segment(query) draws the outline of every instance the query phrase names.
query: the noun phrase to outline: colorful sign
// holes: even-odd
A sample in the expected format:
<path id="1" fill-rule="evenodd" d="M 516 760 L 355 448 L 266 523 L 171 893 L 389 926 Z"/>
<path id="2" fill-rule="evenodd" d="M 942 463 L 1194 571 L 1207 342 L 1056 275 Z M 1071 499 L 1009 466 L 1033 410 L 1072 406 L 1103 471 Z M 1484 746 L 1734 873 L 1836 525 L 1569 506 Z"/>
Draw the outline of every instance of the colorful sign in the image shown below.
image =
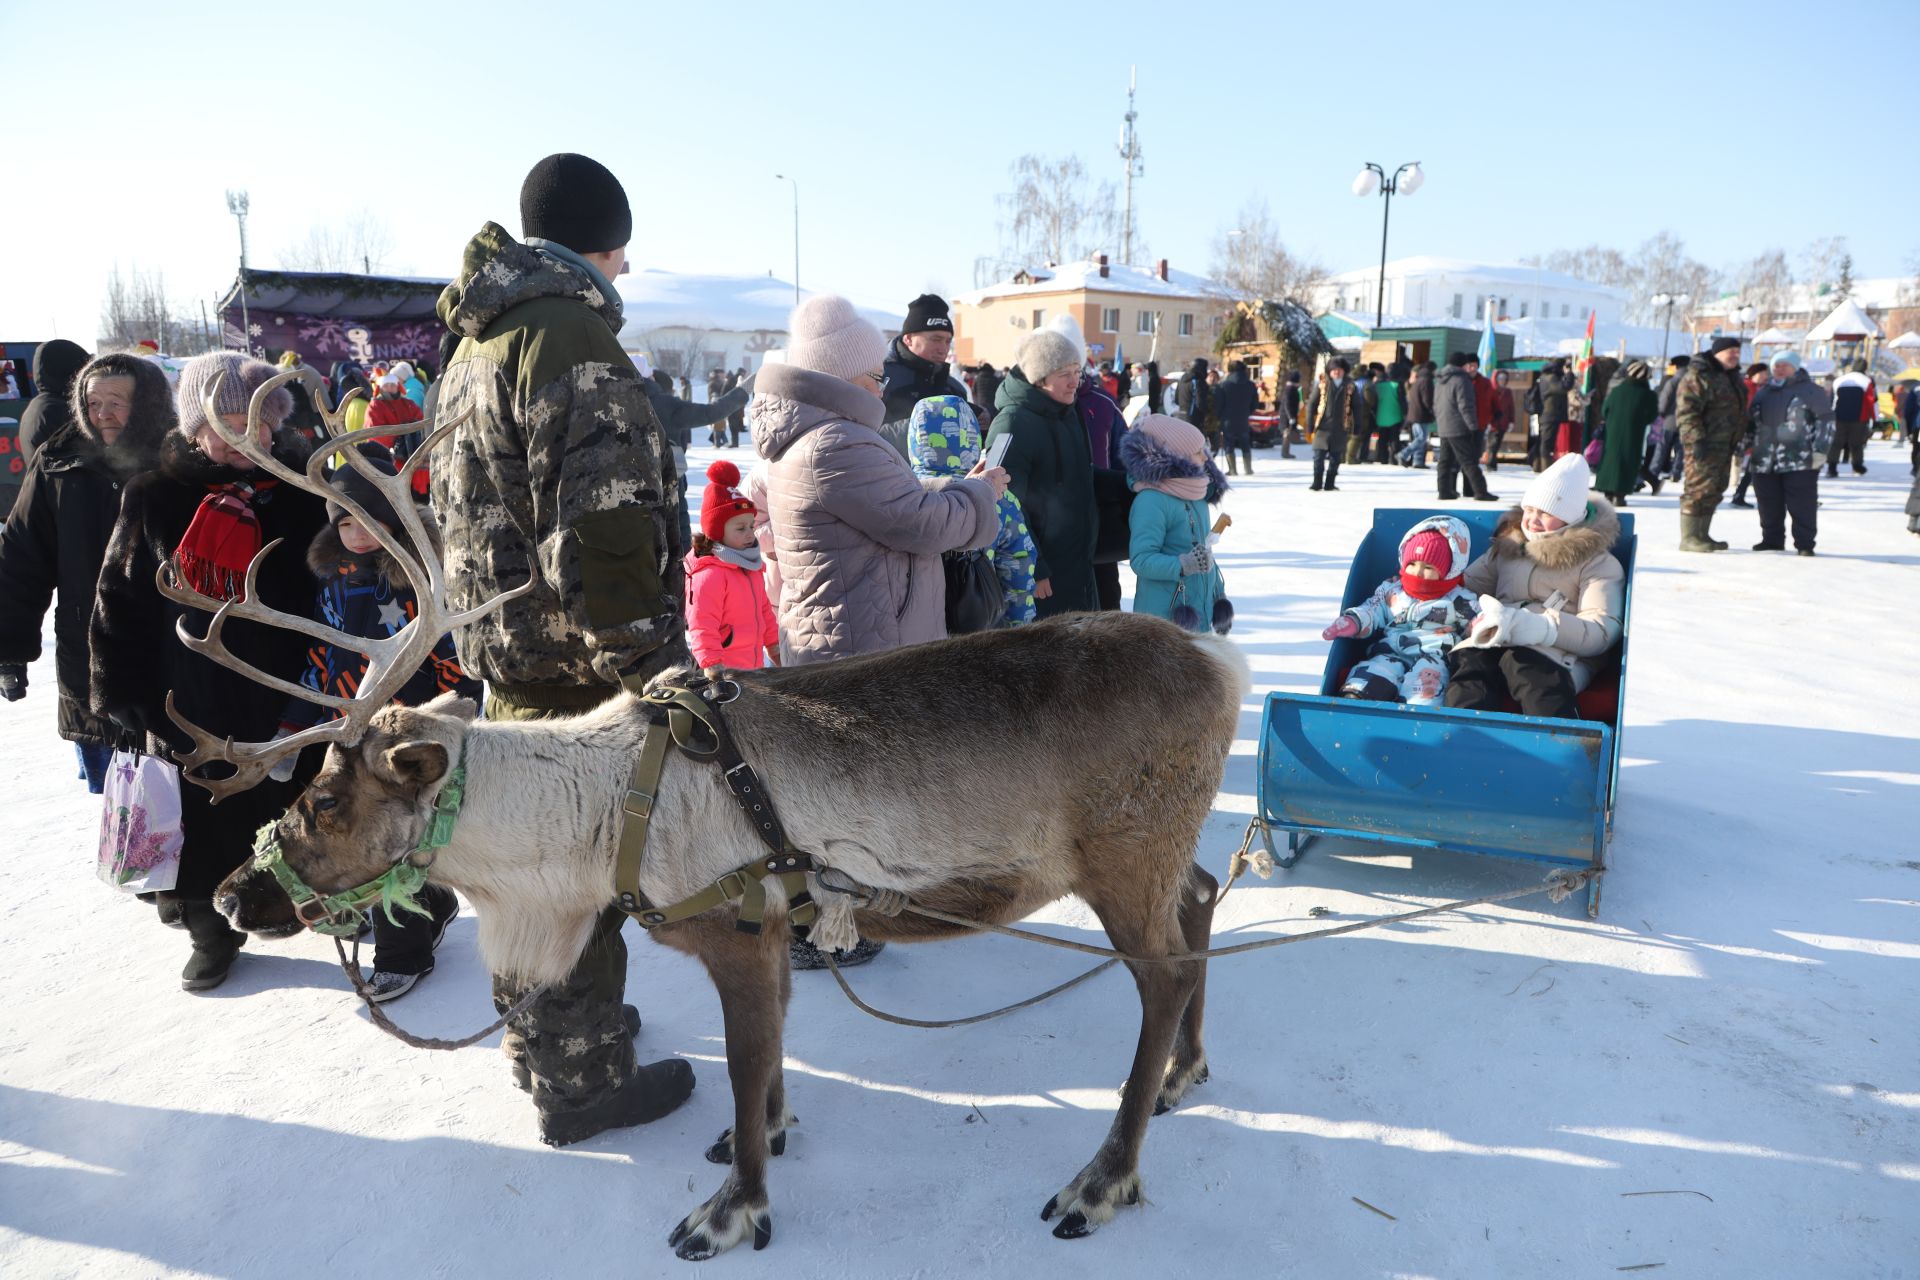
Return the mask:
<path id="1" fill-rule="evenodd" d="M 248 333 L 242 338 L 240 310 L 236 307 L 222 312 L 224 340 L 231 349 L 244 345 L 259 355 L 295 349 L 311 365 L 323 370 L 337 360 L 352 360 L 364 364 L 377 361 L 433 359 L 444 327 L 435 317 L 405 320 L 361 319 L 248 309 Z"/>

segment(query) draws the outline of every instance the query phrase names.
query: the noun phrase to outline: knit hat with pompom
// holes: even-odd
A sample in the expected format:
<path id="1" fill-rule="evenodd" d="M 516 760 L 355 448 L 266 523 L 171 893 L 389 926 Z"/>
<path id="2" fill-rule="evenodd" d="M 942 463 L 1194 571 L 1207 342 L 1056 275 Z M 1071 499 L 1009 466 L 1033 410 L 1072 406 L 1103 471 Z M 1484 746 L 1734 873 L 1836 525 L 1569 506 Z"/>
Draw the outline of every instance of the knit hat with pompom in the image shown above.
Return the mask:
<path id="1" fill-rule="evenodd" d="M 247 357 L 240 352 L 227 351 L 204 354 L 184 365 L 175 388 L 179 431 L 192 440 L 208 422 L 204 398 L 218 380 L 214 409 L 218 414 L 247 413 L 253 394 L 270 379 L 283 372 L 264 361 Z M 285 385 L 275 388 L 265 399 L 260 413 L 270 429 L 277 430 L 293 408 L 295 401 Z"/>
<path id="2" fill-rule="evenodd" d="M 739 489 L 741 475 L 737 465 L 725 460 L 718 460 L 709 465 L 706 472 L 708 481 L 702 501 L 700 525 L 703 534 L 717 544 L 724 540 L 725 526 L 730 519 L 742 514 L 757 515 L 757 508 Z"/>

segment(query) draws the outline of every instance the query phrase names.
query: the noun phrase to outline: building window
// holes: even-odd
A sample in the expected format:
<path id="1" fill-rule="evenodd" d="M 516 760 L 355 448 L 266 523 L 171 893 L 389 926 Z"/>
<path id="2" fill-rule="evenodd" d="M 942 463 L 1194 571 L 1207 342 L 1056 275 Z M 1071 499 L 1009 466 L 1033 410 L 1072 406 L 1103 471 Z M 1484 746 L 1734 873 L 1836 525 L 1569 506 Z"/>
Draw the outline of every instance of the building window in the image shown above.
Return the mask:
<path id="1" fill-rule="evenodd" d="M 1217 335 L 1222 331 L 1224 324 L 1224 316 L 1216 314 L 1211 317 L 1211 330 L 1213 334 Z"/>
<path id="2" fill-rule="evenodd" d="M 1591 307 L 1583 308 L 1582 319 L 1590 319 L 1593 315 L 1593 310 Z"/>
<path id="3" fill-rule="evenodd" d="M 1031 325 L 1034 330 L 1039 330 L 1045 326 L 1046 314 L 1045 309 L 1033 309 L 1031 317 Z"/>
<path id="4" fill-rule="evenodd" d="M 1508 311 L 1508 298 L 1502 297 L 1498 299 L 1497 312 L 1497 318 L 1506 316 Z"/>
<path id="5" fill-rule="evenodd" d="M 1561 304 L 1560 312 L 1561 318 L 1567 318 L 1569 315 L 1570 309 L 1568 304 Z"/>
<path id="6" fill-rule="evenodd" d="M 1155 312 L 1143 310 L 1137 312 L 1136 320 L 1137 324 L 1137 334 L 1152 334 L 1155 330 Z"/>
<path id="7" fill-rule="evenodd" d="M 1191 338 L 1194 332 L 1194 316 L 1190 313 L 1181 313 L 1178 318 L 1177 336 Z"/>
<path id="8" fill-rule="evenodd" d="M 1102 309 L 1101 327 L 1103 332 L 1118 333 L 1120 325 L 1120 307 L 1108 307 Z"/>
<path id="9" fill-rule="evenodd" d="M 1529 305 L 1527 301 L 1522 301 L 1520 305 L 1519 318 L 1527 318 Z"/>
<path id="10" fill-rule="evenodd" d="M 1464 296 L 1459 293 L 1455 293 L 1452 297 L 1452 301 L 1450 314 L 1454 318 L 1461 318 L 1463 314 L 1464 302 Z"/>

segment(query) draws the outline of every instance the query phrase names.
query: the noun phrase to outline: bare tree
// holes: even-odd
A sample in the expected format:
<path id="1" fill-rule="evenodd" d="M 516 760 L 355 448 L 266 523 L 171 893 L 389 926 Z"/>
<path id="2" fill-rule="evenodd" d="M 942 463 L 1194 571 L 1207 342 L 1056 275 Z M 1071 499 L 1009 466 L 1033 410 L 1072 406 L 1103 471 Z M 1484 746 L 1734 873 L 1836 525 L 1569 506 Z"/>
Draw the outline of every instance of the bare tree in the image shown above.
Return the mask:
<path id="1" fill-rule="evenodd" d="M 1077 155 L 1051 160 L 1026 153 L 1010 167 L 1015 189 L 996 198 L 1009 217 L 1004 229 L 1002 258 L 1028 264 L 1052 264 L 1083 259 L 1113 242 L 1117 221 L 1115 186 L 1109 181 L 1089 190 L 1086 168 Z"/>
<path id="2" fill-rule="evenodd" d="M 392 248 L 391 233 L 383 220 L 363 208 L 340 223 L 315 225 L 310 227 L 304 240 L 279 252 L 279 263 L 283 269 L 296 271 L 374 273 L 379 272 Z"/>
<path id="3" fill-rule="evenodd" d="M 1732 269 L 1728 274 L 1741 304 L 1753 306 L 1761 315 L 1763 323 L 1769 323 L 1781 315 L 1790 301 L 1793 283 L 1791 271 L 1785 251 L 1775 248 L 1764 252 Z"/>
<path id="4" fill-rule="evenodd" d="M 1527 265 L 1534 265 L 1626 291 L 1628 298 L 1622 317 L 1630 323 L 1653 324 L 1663 320 L 1662 309 L 1654 307 L 1650 299 L 1657 294 L 1685 294 L 1690 302 L 1675 311 L 1675 319 L 1690 318 L 1695 309 L 1714 300 L 1719 284 L 1719 272 L 1688 255 L 1683 241 L 1667 230 L 1644 241 L 1629 255 L 1612 248 L 1593 244 L 1577 250 L 1561 250 L 1523 260 Z"/>
<path id="5" fill-rule="evenodd" d="M 134 266 L 124 276 L 116 263 L 110 275 L 100 314 L 96 344 L 99 350 L 127 349 L 144 340 L 155 341 L 162 351 L 172 354 L 193 354 L 219 347 L 218 334 L 205 319 L 207 309 L 197 306 L 190 314 L 168 294 L 163 273 L 142 271 Z"/>
<path id="6" fill-rule="evenodd" d="M 1801 282 L 1806 286 L 1815 309 L 1819 309 L 1821 297 L 1838 283 L 1843 259 L 1847 258 L 1846 238 L 1842 236 L 1827 236 L 1812 241 L 1802 252 Z"/>
<path id="7" fill-rule="evenodd" d="M 1302 298 L 1327 275 L 1321 264 L 1291 254 L 1283 243 L 1266 201 L 1258 198 L 1243 205 L 1233 226 L 1217 231 L 1211 243 L 1210 277 L 1234 301 L 1279 301 Z"/>
<path id="8" fill-rule="evenodd" d="M 652 365 L 673 377 L 684 376 L 691 380 L 701 375 L 700 362 L 707 349 L 705 335 L 699 330 L 659 328 L 647 331 L 643 337 Z"/>

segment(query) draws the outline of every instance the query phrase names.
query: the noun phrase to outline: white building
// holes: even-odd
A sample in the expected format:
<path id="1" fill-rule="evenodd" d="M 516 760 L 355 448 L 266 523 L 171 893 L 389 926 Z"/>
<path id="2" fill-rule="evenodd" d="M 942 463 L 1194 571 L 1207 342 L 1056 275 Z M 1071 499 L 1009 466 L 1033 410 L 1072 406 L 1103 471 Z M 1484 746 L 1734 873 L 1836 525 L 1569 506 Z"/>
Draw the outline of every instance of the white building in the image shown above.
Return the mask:
<path id="1" fill-rule="evenodd" d="M 1486 299 L 1494 300 L 1498 318 L 1517 320 L 1535 318 L 1583 322 L 1593 313 L 1601 323 L 1618 322 L 1629 299 L 1625 290 L 1595 284 L 1555 271 L 1421 255 L 1390 261 L 1385 265 L 1385 311 L 1389 314 L 1447 318 L 1476 325 Z M 1344 311 L 1373 315 L 1382 273 L 1377 265 L 1329 276 L 1311 295 L 1315 312 Z"/>
<path id="2" fill-rule="evenodd" d="M 714 370 L 759 369 L 769 351 L 785 348 L 790 313 L 796 302 L 794 284 L 769 276 L 695 275 L 648 269 L 621 276 L 615 282 L 624 302 L 624 320 L 619 339 L 629 353 L 645 353 L 653 366 L 677 377 L 685 373 L 703 391 L 705 375 Z M 904 325 L 904 313 L 854 299 L 858 311 L 892 338 Z"/>

